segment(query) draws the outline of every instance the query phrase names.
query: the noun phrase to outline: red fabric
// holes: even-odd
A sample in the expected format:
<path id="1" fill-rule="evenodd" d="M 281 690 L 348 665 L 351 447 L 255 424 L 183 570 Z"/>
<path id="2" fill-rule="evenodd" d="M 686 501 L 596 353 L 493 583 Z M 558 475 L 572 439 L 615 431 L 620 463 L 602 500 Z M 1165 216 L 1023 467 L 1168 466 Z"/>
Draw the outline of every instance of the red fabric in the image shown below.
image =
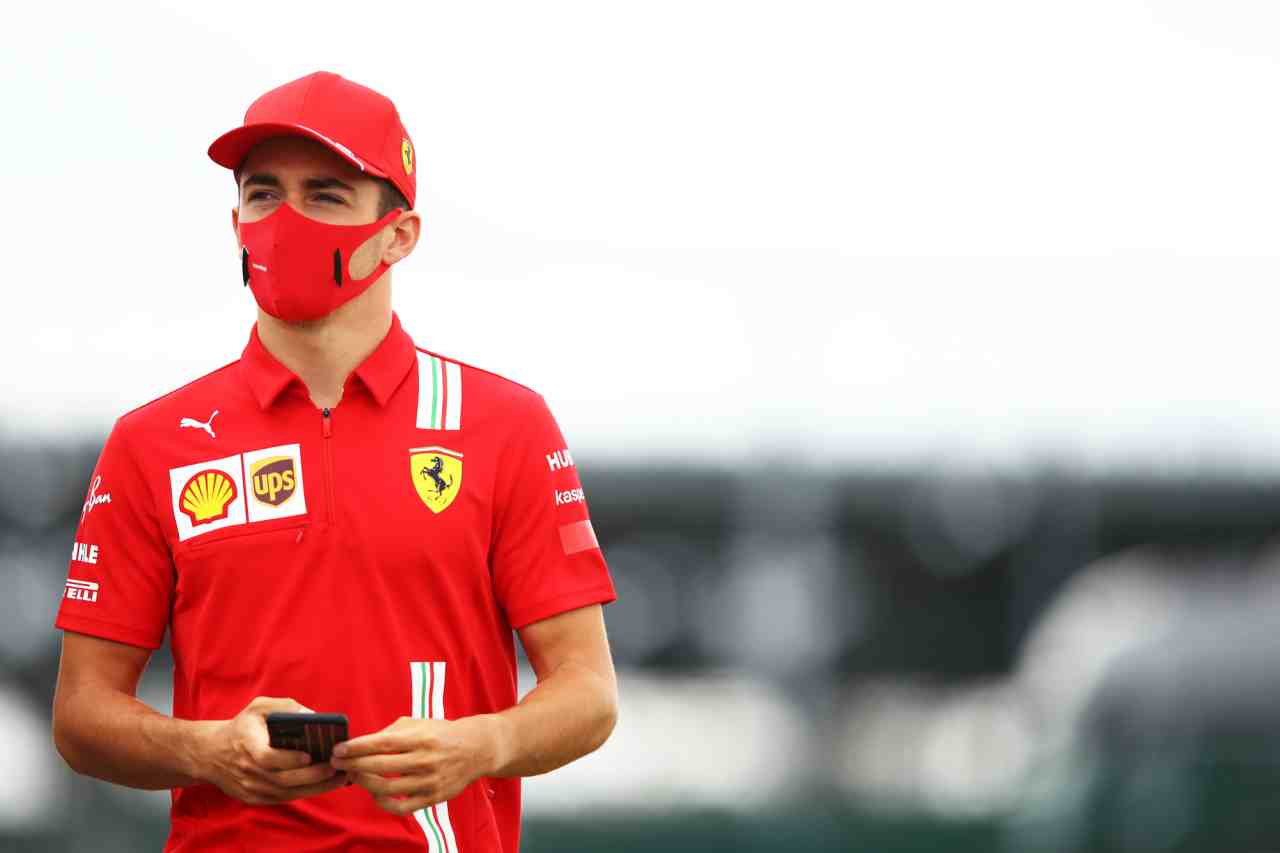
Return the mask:
<path id="1" fill-rule="evenodd" d="M 166 630 L 175 584 L 174 568 L 163 531 L 164 526 L 135 450 L 128 444 L 127 431 L 117 421 L 89 480 L 90 484 L 75 542 L 98 550 L 91 552 L 94 562 L 76 558 L 76 548 L 68 569 L 68 580 L 98 584 L 92 601 L 65 597 L 74 588 L 68 585 L 58 619 L 59 627 L 153 649 L 160 646 Z"/>
<path id="2" fill-rule="evenodd" d="M 460 430 L 418 429 L 419 355 L 396 319 L 386 339 L 346 382 L 342 402 L 332 410 L 328 430 L 299 380 L 265 351 L 255 332 L 239 360 L 119 419 L 95 468 L 100 501 L 85 513 L 73 555 L 97 561 L 70 563 L 76 598 L 63 597 L 57 627 L 152 648 L 169 628 L 174 656 L 174 716 L 189 719 L 229 718 L 257 695 L 289 696 L 316 710 L 347 713 L 353 737 L 378 730 L 413 711 L 410 661 L 445 661 L 444 710 L 448 719 L 502 710 L 517 701 L 513 627 L 616 597 L 599 548 L 566 555 L 558 527 L 588 519 L 574 465 L 552 469 L 546 457 L 564 449 L 563 439 L 542 398 L 522 385 L 463 364 Z M 207 784 L 174 791 L 169 851 L 248 849 L 423 851 L 425 835 L 415 819 L 383 813 L 358 786 L 275 808 L 244 807 Z M 465 853 L 519 849 L 520 780 L 480 779 L 448 805 L 457 847 Z M 444 447 L 462 459 L 453 503 L 432 513 L 415 485 L 410 450 Z M 181 506 L 187 468 L 241 481 L 212 503 Z M 257 467 L 277 473 L 273 492 L 255 491 Z M 234 490 L 246 507 L 217 502 Z M 85 583 L 98 583 L 96 600 L 86 600 Z M 214 509 L 226 518 L 192 523 Z"/>
<path id="3" fill-rule="evenodd" d="M 593 595 L 613 597 L 600 548 L 569 553 L 562 543 L 560 527 L 589 519 L 586 502 L 577 498 L 582 487 L 575 466 L 565 452 L 568 446 L 542 397 L 530 394 L 522 401 L 527 408 L 516 415 L 525 427 L 508 449 L 509 456 L 497 471 L 497 492 L 502 498 L 492 555 L 494 588 L 511 624 L 518 628 L 564 610 L 562 598 L 582 589 Z M 561 583 L 546 584 L 544 566 L 556 566 Z"/>
<path id="4" fill-rule="evenodd" d="M 416 197 L 416 152 L 393 102 L 382 94 L 329 72 L 315 72 L 269 91 L 257 99 L 246 112 L 243 125 L 224 134 L 213 142 L 208 151 L 210 158 L 223 167 L 236 169 L 253 146 L 267 138 L 289 135 L 301 135 L 321 142 L 368 174 L 391 180 L 413 207 Z"/>

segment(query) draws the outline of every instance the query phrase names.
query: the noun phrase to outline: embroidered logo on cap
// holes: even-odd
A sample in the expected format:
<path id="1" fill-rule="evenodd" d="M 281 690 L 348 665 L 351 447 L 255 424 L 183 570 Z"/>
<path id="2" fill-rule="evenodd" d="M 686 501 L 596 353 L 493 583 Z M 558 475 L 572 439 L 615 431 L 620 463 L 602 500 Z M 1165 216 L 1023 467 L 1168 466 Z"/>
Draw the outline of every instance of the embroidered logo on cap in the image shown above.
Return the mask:
<path id="1" fill-rule="evenodd" d="M 407 137 L 402 139 L 402 146 L 401 150 L 403 167 L 406 175 L 412 174 L 414 167 L 414 155 L 413 146 Z"/>

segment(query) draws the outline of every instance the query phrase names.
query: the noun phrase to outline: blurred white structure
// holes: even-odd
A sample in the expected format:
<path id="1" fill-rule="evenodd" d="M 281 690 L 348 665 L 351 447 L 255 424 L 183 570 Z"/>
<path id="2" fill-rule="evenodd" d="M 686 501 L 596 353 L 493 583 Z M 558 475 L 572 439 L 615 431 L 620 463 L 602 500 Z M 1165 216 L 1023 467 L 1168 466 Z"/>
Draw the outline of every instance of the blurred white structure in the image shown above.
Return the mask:
<path id="1" fill-rule="evenodd" d="M 28 831 L 52 825 L 65 812 L 67 776 L 61 770 L 59 757 L 50 747 L 51 740 L 46 716 L 38 709 L 31 706 L 26 696 L 14 688 L 0 683 L 0 732 L 4 732 L 3 739 L 5 772 L 0 775 L 0 835 L 16 831 Z"/>
<path id="2" fill-rule="evenodd" d="M 707 675 L 685 678 L 657 678 L 637 672 L 620 672 L 620 718 L 614 734 L 598 752 L 549 775 L 526 780 L 525 807 L 530 815 L 578 813 L 667 812 L 715 808 L 746 812 L 781 807 L 805 790 L 794 783 L 809 771 L 815 756 L 807 719 L 796 704 L 778 689 L 746 675 Z"/>

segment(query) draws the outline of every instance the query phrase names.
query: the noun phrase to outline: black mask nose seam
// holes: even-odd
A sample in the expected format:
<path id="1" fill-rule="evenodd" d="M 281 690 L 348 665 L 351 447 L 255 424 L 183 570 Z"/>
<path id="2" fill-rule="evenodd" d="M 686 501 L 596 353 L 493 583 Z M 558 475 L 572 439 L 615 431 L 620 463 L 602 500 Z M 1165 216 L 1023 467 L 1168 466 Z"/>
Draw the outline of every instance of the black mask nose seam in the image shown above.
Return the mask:
<path id="1" fill-rule="evenodd" d="M 333 273 L 335 281 L 337 287 L 342 287 L 342 259 L 340 249 L 335 249 L 334 256 L 334 269 Z"/>
<path id="2" fill-rule="evenodd" d="M 250 273 L 249 270 L 249 254 L 246 248 L 242 248 L 242 254 L 241 263 L 243 283 L 245 287 L 249 282 Z"/>

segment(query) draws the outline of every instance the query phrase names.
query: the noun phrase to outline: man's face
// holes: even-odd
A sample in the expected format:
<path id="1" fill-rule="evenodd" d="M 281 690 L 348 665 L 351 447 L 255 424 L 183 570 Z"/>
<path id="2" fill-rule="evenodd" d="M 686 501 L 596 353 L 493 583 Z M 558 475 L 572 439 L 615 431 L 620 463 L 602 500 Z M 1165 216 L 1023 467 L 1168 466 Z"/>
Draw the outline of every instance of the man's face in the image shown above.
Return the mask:
<path id="1" fill-rule="evenodd" d="M 288 203 L 298 212 L 310 218 L 331 224 L 356 225 L 377 221 L 381 191 L 378 183 L 320 143 L 301 137 L 279 137 L 261 142 L 251 150 L 238 171 L 239 189 L 238 221 L 246 223 L 262 219 L 274 212 L 281 203 Z"/>

